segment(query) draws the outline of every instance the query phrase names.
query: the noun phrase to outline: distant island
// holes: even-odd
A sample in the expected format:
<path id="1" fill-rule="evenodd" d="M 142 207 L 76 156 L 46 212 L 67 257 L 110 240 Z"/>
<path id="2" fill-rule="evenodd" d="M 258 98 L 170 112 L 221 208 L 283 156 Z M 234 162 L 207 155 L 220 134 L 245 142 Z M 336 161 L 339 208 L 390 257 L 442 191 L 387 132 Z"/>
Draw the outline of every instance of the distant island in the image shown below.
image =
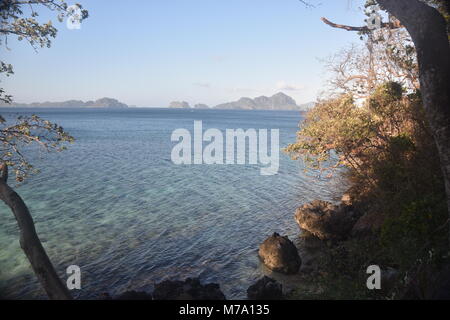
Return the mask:
<path id="1" fill-rule="evenodd" d="M 70 100 L 59 102 L 35 102 L 27 104 L 25 103 L 14 103 L 8 104 L 0 101 L 0 107 L 13 107 L 36 108 L 110 108 L 119 109 L 128 108 L 128 105 L 120 102 L 117 100 L 112 98 L 104 97 L 105 98 L 98 99 L 94 101 L 87 101 L 85 102 L 81 100 Z"/>
<path id="2" fill-rule="evenodd" d="M 238 101 L 230 102 L 222 104 L 215 106 L 216 109 L 232 109 L 255 110 L 298 110 L 299 107 L 294 99 L 283 93 L 280 92 L 270 97 L 264 96 L 257 97 L 253 99 L 246 97 L 241 97 Z"/>
<path id="3" fill-rule="evenodd" d="M 185 101 L 173 101 L 169 104 L 169 108 L 187 109 L 191 108 L 189 103 Z M 199 103 L 200 104 L 195 104 L 192 108 L 196 109 L 210 109 L 210 107 L 209 106 L 205 104 Z"/>
<path id="4" fill-rule="evenodd" d="M 184 101 L 174 101 L 169 104 L 169 108 L 190 108 L 190 106 L 188 102 Z"/>
<path id="5" fill-rule="evenodd" d="M 294 99 L 287 95 L 281 92 L 279 92 L 270 97 L 264 96 L 257 97 L 253 99 L 247 97 L 243 97 L 236 101 L 220 104 L 211 108 L 202 103 L 194 105 L 194 109 L 230 109 L 253 110 L 295 110 L 304 111 L 314 106 L 314 102 L 305 103 L 305 104 L 298 105 Z M 169 108 L 185 108 L 183 109 L 191 108 L 188 102 L 184 101 L 174 101 L 170 103 Z"/>
<path id="6" fill-rule="evenodd" d="M 280 92 L 270 97 L 265 96 L 261 96 L 254 98 L 243 97 L 236 101 L 221 104 L 211 107 L 202 103 L 198 103 L 192 106 L 187 101 L 172 101 L 167 108 L 182 109 L 227 109 L 250 110 L 295 110 L 304 111 L 314 106 L 314 102 L 298 105 L 294 99 L 287 95 L 281 92 Z M 112 98 L 105 97 L 94 101 L 90 100 L 85 102 L 81 100 L 70 100 L 59 102 L 43 102 L 23 103 L 15 102 L 8 104 L 4 102 L 0 102 L 0 107 L 44 108 L 97 108 L 120 109 L 129 108 L 130 106 L 117 100 Z"/>

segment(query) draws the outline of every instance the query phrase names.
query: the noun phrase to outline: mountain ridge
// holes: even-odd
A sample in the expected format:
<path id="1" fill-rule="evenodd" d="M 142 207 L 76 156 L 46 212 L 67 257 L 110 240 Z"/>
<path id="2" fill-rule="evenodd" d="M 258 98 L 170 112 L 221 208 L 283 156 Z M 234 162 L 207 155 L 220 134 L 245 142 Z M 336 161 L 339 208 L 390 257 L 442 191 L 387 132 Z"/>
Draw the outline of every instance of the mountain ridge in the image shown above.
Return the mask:
<path id="1" fill-rule="evenodd" d="M 48 101 L 44 102 L 22 103 L 17 103 L 17 102 L 9 104 L 0 101 L 0 107 L 19 107 L 42 108 L 113 108 L 117 109 L 118 108 L 122 109 L 124 108 L 128 108 L 128 105 L 117 100 L 117 99 L 105 97 L 95 100 L 89 100 L 85 102 L 81 100 L 69 100 L 58 102 L 52 102 Z"/>
<path id="2" fill-rule="evenodd" d="M 300 106 L 296 102 L 293 98 L 287 95 L 282 92 L 278 92 L 270 97 L 264 96 L 255 97 L 254 99 L 247 97 L 243 97 L 236 101 L 220 104 L 215 106 L 214 109 L 230 109 L 253 110 L 301 110 Z"/>

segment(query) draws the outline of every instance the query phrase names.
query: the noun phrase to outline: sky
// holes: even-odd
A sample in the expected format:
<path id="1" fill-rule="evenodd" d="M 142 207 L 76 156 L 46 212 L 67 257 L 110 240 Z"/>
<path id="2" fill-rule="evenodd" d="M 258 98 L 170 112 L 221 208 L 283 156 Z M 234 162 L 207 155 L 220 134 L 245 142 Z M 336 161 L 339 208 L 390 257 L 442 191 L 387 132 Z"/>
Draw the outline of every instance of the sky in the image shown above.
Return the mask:
<path id="1" fill-rule="evenodd" d="M 352 43 L 362 43 L 356 33 L 332 28 L 322 22 L 319 17 L 325 17 L 334 22 L 352 25 L 364 25 L 361 0 L 333 0 L 311 1 L 315 8 L 307 8 L 298 0 L 98 0 L 76 0 L 89 10 L 89 18 L 83 21 L 79 30 L 69 30 L 65 22 L 59 23 L 54 12 L 39 10 L 41 21 L 52 19 L 59 31 L 50 48 L 39 49 L 36 53 L 28 43 L 9 38 L 7 50 L 3 45 L 0 49 L 0 59 L 13 65 L 15 74 L 7 78 L 2 76 L 0 85 L 19 102 L 63 101 L 71 99 L 92 100 L 104 97 L 112 97 L 130 105 L 149 107 L 155 106 L 164 107 L 174 100 L 183 100 L 192 104 L 203 103 L 213 106 L 217 104 L 236 100 L 243 96 L 252 97 L 263 95 L 269 96 L 280 91 L 292 96 L 299 104 L 313 101 L 323 89 L 327 76 L 322 60 Z"/>

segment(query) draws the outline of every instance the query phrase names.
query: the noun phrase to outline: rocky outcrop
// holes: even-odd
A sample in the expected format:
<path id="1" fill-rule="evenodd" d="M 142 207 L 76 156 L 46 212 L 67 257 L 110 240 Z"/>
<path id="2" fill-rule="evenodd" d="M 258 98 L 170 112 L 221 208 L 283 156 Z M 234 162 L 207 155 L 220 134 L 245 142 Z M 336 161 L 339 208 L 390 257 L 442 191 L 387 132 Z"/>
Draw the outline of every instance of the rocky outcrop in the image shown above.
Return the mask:
<path id="1" fill-rule="evenodd" d="M 264 278 L 259 279 L 256 283 L 252 285 L 247 289 L 247 293 L 248 299 L 253 300 L 279 300 L 283 298 L 282 285 L 275 280 L 266 276 L 262 277 Z"/>
<path id="2" fill-rule="evenodd" d="M 190 108 L 190 106 L 188 102 L 184 101 L 173 101 L 169 104 L 169 108 Z"/>
<path id="3" fill-rule="evenodd" d="M 290 109 L 294 110 L 298 108 L 297 104 L 295 100 L 289 96 L 281 92 L 280 92 L 276 94 L 275 94 L 271 97 L 270 98 L 273 109 L 282 109 L 280 108 L 286 109 Z"/>
<path id="4" fill-rule="evenodd" d="M 85 103 L 86 108 L 87 107 L 104 108 L 128 108 L 127 104 L 122 103 L 115 99 L 111 98 L 103 97 L 105 98 L 98 99 L 95 101 L 89 101 Z"/>
<path id="5" fill-rule="evenodd" d="M 199 278 L 188 278 L 184 281 L 174 280 L 176 281 L 167 280 L 155 285 L 153 296 L 154 300 L 225 300 L 225 296 L 220 289 L 220 285 L 213 283 L 205 284 L 201 284 Z"/>
<path id="6" fill-rule="evenodd" d="M 376 234 L 381 228 L 384 222 L 385 217 L 382 213 L 375 211 L 368 211 L 358 219 L 354 225 L 351 231 L 351 236 L 360 238 Z"/>
<path id="7" fill-rule="evenodd" d="M 276 272 L 287 274 L 292 274 L 297 273 L 301 265 L 301 260 L 296 247 L 289 239 L 287 236 L 281 236 L 277 233 L 275 233 L 265 240 L 259 247 L 259 256 L 263 263 L 270 269 Z"/>
<path id="8" fill-rule="evenodd" d="M 342 240 L 348 237 L 358 217 L 357 213 L 353 206 L 344 204 L 336 205 L 326 201 L 315 200 L 298 208 L 295 214 L 295 219 L 301 229 L 305 230 L 322 240 Z"/>
<path id="9" fill-rule="evenodd" d="M 226 103 L 220 104 L 214 107 L 217 109 L 232 109 L 255 110 L 300 110 L 294 99 L 281 92 L 280 92 L 270 97 L 263 96 L 257 97 L 253 99 L 246 97 L 241 98 L 237 101 Z"/>

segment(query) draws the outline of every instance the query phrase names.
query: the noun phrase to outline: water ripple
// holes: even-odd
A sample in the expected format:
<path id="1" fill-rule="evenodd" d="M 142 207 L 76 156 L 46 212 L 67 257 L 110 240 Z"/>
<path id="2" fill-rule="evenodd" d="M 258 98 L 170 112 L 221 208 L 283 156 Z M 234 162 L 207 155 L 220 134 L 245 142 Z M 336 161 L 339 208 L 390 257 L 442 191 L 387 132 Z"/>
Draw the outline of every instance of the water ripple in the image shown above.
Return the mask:
<path id="1" fill-rule="evenodd" d="M 151 290 L 154 284 L 165 279 L 180 279 L 199 275 L 203 281 L 219 282 L 228 298 L 244 298 L 247 287 L 265 271 L 257 259 L 257 248 L 264 238 L 276 231 L 295 238 L 299 232 L 292 217 L 296 207 L 302 203 L 316 198 L 331 199 L 339 187 L 335 180 L 318 180 L 303 172 L 300 164 L 282 154 L 279 173 L 273 176 L 261 176 L 257 165 L 206 165 L 176 166 L 170 162 L 171 143 L 170 138 L 171 131 L 182 126 L 192 130 L 194 120 L 203 120 L 203 128 L 280 128 L 281 147 L 294 140 L 300 116 L 296 112 L 196 110 L 192 113 L 187 110 L 148 109 L 107 112 L 103 111 L 69 111 L 39 110 L 41 116 L 59 123 L 77 138 L 76 143 L 66 152 L 31 159 L 42 171 L 17 189 L 28 205 L 35 219 L 37 231 L 59 274 L 65 279 L 65 268 L 71 264 L 80 265 L 82 272 L 82 290 L 76 295 L 81 298 L 94 298 L 103 292 L 118 293 L 124 290 Z M 0 209 L 4 220 L 0 228 L 0 295 L 9 298 L 45 298 L 18 243 L 18 230 L 13 216 L 6 206 L 0 203 Z M 7 117 L 13 114 L 6 110 L 1 114 Z M 30 113 L 26 109 L 14 113 Z"/>

